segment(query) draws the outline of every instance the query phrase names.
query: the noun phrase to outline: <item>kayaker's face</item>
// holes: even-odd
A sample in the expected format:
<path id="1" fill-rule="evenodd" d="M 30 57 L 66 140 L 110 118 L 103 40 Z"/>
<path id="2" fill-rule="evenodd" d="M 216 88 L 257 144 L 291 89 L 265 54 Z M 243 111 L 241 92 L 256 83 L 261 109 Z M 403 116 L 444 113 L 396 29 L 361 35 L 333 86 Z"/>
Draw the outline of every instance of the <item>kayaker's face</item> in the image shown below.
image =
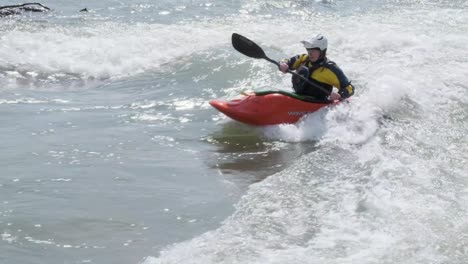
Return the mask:
<path id="1" fill-rule="evenodd" d="M 307 49 L 308 54 L 309 58 L 310 61 L 313 62 L 317 62 L 315 61 L 319 60 L 321 53 L 319 49 Z"/>

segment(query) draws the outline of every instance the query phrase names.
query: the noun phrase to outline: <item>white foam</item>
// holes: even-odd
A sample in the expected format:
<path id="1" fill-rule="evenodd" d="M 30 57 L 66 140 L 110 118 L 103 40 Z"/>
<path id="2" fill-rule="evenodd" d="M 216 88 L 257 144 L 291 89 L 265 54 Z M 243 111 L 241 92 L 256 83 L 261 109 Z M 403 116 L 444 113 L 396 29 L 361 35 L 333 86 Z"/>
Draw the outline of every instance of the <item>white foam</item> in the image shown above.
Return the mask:
<path id="1" fill-rule="evenodd" d="M 40 77 L 54 79 L 61 78 L 98 79 L 102 79 L 136 75 L 148 71 L 156 71 L 168 64 L 179 62 L 199 51 L 227 43 L 229 39 L 222 30 L 205 25 L 178 25 L 144 24 L 129 25 L 112 22 L 107 22 L 101 24 L 69 28 L 61 26 L 50 26 L 40 29 L 16 29 L 5 32 L 0 40 L 0 68 L 11 69 L 6 77 L 14 79 L 23 78 L 32 79 Z"/>

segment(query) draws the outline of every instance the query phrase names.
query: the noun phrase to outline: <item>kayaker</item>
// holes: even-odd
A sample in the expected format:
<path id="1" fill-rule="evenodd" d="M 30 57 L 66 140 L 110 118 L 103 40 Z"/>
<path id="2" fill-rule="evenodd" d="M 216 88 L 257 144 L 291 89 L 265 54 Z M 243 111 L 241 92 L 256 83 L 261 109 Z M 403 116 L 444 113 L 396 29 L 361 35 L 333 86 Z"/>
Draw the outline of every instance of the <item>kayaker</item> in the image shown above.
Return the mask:
<path id="1" fill-rule="evenodd" d="M 293 75 L 292 80 L 293 88 L 297 94 L 305 95 L 314 97 L 318 99 L 323 99 L 338 100 L 348 98 L 354 94 L 354 87 L 339 67 L 333 62 L 328 59 L 326 55 L 328 44 L 327 38 L 320 34 L 318 34 L 310 39 L 302 41 L 301 42 L 307 50 L 307 54 L 301 54 L 280 62 L 279 70 L 286 74 L 287 70 L 296 70 L 297 73 L 307 78 L 325 90 L 331 92 L 335 86 L 338 90 L 338 93 L 333 92 L 329 95 L 323 91 Z"/>

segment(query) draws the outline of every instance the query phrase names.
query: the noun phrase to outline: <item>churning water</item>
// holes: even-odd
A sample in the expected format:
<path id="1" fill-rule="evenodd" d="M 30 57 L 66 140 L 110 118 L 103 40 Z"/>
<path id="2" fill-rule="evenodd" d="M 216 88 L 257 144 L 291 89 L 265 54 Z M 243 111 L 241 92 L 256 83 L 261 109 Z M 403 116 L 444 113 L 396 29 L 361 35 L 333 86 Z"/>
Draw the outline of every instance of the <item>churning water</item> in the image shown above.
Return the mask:
<path id="1" fill-rule="evenodd" d="M 466 1 L 394 0 L 364 1 L 198 1 L 105 0 L 98 3 L 91 1 L 48 1 L 41 3 L 53 8 L 52 12 L 0 18 L 0 263 L 279 263 L 355 263 L 460 264 L 468 262 L 468 143 L 467 138 L 468 84 L 468 5 Z M 233 31 L 244 35 L 258 43 L 271 58 L 280 59 L 304 52 L 299 41 L 315 33 L 323 33 L 329 38 L 329 57 L 339 65 L 356 86 L 356 94 L 350 102 L 309 115 L 296 124 L 254 128 L 231 121 L 209 106 L 208 99 L 231 98 L 246 90 L 290 89 L 290 77 L 281 73 L 269 62 L 245 57 L 231 48 L 230 37 Z M 87 6 L 89 13 L 77 12 Z"/>

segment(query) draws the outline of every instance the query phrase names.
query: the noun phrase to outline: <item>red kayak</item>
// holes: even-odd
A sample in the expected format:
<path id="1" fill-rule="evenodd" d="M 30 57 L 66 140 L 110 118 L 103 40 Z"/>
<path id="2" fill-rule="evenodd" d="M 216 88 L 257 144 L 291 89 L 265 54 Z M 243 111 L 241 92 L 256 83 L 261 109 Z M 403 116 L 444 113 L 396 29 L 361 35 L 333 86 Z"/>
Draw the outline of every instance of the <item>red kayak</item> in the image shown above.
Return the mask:
<path id="1" fill-rule="evenodd" d="M 324 107 L 338 103 L 339 101 L 318 100 L 314 98 L 299 95 L 282 91 L 266 91 L 262 92 L 256 92 L 244 93 L 245 97 L 229 101 L 216 99 L 208 102 L 215 108 L 224 114 L 233 119 L 246 124 L 259 126 L 272 125 L 287 123 L 291 124 L 296 122 L 302 117 L 307 114 L 312 113 Z"/>

